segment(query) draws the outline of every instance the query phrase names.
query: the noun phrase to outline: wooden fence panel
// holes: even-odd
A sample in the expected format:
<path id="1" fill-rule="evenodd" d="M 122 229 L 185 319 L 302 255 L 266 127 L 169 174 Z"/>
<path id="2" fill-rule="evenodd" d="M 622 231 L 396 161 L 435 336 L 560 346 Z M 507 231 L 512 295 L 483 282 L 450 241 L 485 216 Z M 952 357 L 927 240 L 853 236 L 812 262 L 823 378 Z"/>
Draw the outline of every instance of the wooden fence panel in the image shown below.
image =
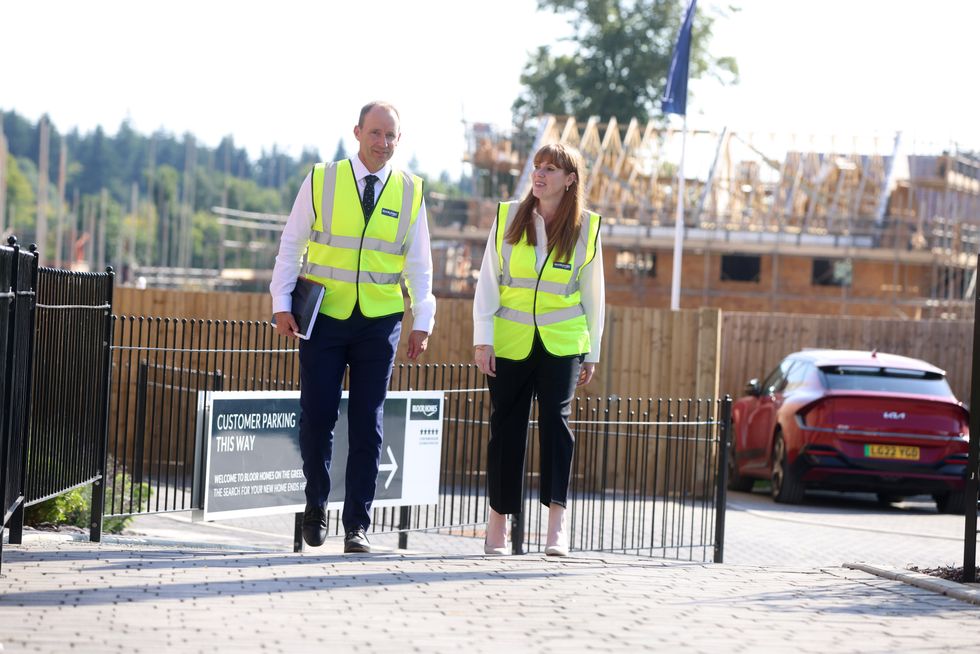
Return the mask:
<path id="1" fill-rule="evenodd" d="M 666 309 L 607 306 L 601 360 L 592 383 L 582 391 L 581 395 L 633 397 L 694 397 L 718 387 L 719 332 L 723 323 L 718 309 L 684 310 L 674 313 Z M 242 293 L 121 288 L 115 294 L 113 311 L 116 316 L 143 316 L 232 321 L 250 320 L 267 321 L 271 318 L 271 299 L 267 293 Z M 472 302 L 466 299 L 439 299 L 435 326 L 427 351 L 419 360 L 424 363 L 472 363 Z M 396 362 L 404 364 L 407 340 L 411 329 L 411 315 L 404 324 Z"/>
<path id="2" fill-rule="evenodd" d="M 969 401 L 972 354 L 972 321 L 916 321 L 840 316 L 803 316 L 783 314 L 739 313 L 724 313 L 721 334 L 720 394 L 741 395 L 748 378 L 764 378 L 786 354 L 806 348 L 871 349 L 922 359 L 945 370 L 954 393 L 963 402 Z"/>
<path id="3" fill-rule="evenodd" d="M 807 347 L 874 349 L 920 358 L 945 369 L 957 398 L 969 399 L 972 352 L 972 323 L 968 321 L 914 321 L 855 317 L 727 312 L 723 316 L 715 309 L 683 310 L 676 316 L 666 309 L 608 306 L 602 356 L 595 379 L 583 394 L 630 397 L 704 397 L 716 386 L 718 394 L 740 395 L 749 377 L 764 377 L 785 354 Z M 269 320 L 272 302 L 267 293 L 226 293 L 120 288 L 115 291 L 114 314 L 125 315 L 233 320 Z M 472 303 L 465 299 L 439 299 L 435 329 L 423 362 L 472 362 Z M 398 360 L 403 363 L 405 346 L 412 325 L 409 318 L 404 326 Z M 718 381 L 712 385 L 712 368 Z"/>

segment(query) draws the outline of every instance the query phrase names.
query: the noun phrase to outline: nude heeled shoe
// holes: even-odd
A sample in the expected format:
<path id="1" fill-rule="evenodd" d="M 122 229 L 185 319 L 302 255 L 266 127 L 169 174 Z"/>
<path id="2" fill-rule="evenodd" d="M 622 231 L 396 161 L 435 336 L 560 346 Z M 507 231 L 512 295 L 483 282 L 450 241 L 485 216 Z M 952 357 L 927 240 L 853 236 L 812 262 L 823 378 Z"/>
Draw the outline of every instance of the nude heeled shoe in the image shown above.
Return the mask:
<path id="1" fill-rule="evenodd" d="M 509 554 L 510 550 L 506 546 L 496 547 L 492 547 L 485 539 L 484 546 L 484 552 L 486 555 L 497 556 L 504 556 Z"/>
<path id="2" fill-rule="evenodd" d="M 491 509 L 487 525 L 484 546 L 484 553 L 487 555 L 506 555 L 510 553 L 506 545 L 506 516 L 498 513 Z M 491 534 L 495 536 L 491 544 Z"/>
<path id="3" fill-rule="evenodd" d="M 544 551 L 547 556 L 566 557 L 569 553 L 569 548 L 564 519 L 565 508 L 558 504 L 552 503 L 549 507 L 549 522 L 547 544 Z"/>

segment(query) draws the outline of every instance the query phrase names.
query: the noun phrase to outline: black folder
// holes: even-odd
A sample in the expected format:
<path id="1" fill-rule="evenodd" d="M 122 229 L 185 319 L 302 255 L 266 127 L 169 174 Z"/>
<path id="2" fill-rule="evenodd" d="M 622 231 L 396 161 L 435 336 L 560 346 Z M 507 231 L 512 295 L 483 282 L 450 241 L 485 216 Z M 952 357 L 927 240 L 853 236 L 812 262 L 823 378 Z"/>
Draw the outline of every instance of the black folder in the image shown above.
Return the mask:
<path id="1" fill-rule="evenodd" d="M 292 302 L 292 307 L 291 311 L 298 326 L 298 337 L 304 339 L 309 339 L 312 332 L 325 292 L 324 285 L 301 276 L 297 278 L 296 284 L 291 294 Z M 275 324 L 274 317 L 271 324 Z"/>

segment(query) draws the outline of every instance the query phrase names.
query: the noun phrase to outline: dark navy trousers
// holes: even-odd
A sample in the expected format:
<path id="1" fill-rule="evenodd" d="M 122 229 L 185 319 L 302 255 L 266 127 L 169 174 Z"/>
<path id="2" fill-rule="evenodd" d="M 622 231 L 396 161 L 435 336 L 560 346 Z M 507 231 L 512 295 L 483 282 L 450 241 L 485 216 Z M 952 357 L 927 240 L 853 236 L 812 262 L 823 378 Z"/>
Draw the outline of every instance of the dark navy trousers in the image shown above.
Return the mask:
<path id="1" fill-rule="evenodd" d="M 355 307 L 353 315 L 345 320 L 337 320 L 321 314 L 317 319 L 310 340 L 300 340 L 299 351 L 301 379 L 301 407 L 299 439 L 305 477 L 307 501 L 314 504 L 326 502 L 330 491 L 330 467 L 333 451 L 334 429 L 338 418 L 344 372 L 349 366 L 348 433 L 349 452 L 346 468 L 345 498 L 342 519 L 345 530 L 370 527 L 370 508 L 375 494 L 383 435 L 383 407 L 401 331 L 402 314 L 378 318 L 367 318 Z"/>

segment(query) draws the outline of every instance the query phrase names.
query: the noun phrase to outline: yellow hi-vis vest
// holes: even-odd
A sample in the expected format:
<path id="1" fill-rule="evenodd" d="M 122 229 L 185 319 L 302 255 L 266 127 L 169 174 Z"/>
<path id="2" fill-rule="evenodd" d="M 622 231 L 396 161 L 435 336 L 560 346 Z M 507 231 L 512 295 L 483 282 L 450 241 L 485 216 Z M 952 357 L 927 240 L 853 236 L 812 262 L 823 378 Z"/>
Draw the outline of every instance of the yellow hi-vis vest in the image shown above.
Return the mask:
<path id="1" fill-rule="evenodd" d="M 499 266 L 500 307 L 494 315 L 494 348 L 496 357 L 521 361 L 529 356 L 536 330 L 547 352 L 556 356 L 571 356 L 587 353 L 590 349 L 590 332 L 581 299 L 579 282 L 582 271 L 595 257 L 601 218 L 597 213 L 583 212 L 579 239 L 569 261 L 556 261 L 554 251 L 549 251 L 540 273 L 535 269 L 536 257 L 535 248 L 528 243 L 524 235 L 516 246 L 506 242 L 504 236 L 517 213 L 518 203 L 512 202 L 498 205 L 496 229 L 496 248 Z"/>
<path id="2" fill-rule="evenodd" d="M 405 307 L 400 284 L 407 248 L 407 233 L 418 217 L 422 201 L 423 183 L 420 177 L 392 169 L 370 216 L 364 215 L 351 160 L 337 162 L 315 164 L 312 174 L 312 198 L 315 217 L 309 240 L 304 275 L 325 285 L 325 293 L 320 312 L 337 319 L 349 319 L 356 304 L 365 317 L 379 317 L 402 313 Z"/>

